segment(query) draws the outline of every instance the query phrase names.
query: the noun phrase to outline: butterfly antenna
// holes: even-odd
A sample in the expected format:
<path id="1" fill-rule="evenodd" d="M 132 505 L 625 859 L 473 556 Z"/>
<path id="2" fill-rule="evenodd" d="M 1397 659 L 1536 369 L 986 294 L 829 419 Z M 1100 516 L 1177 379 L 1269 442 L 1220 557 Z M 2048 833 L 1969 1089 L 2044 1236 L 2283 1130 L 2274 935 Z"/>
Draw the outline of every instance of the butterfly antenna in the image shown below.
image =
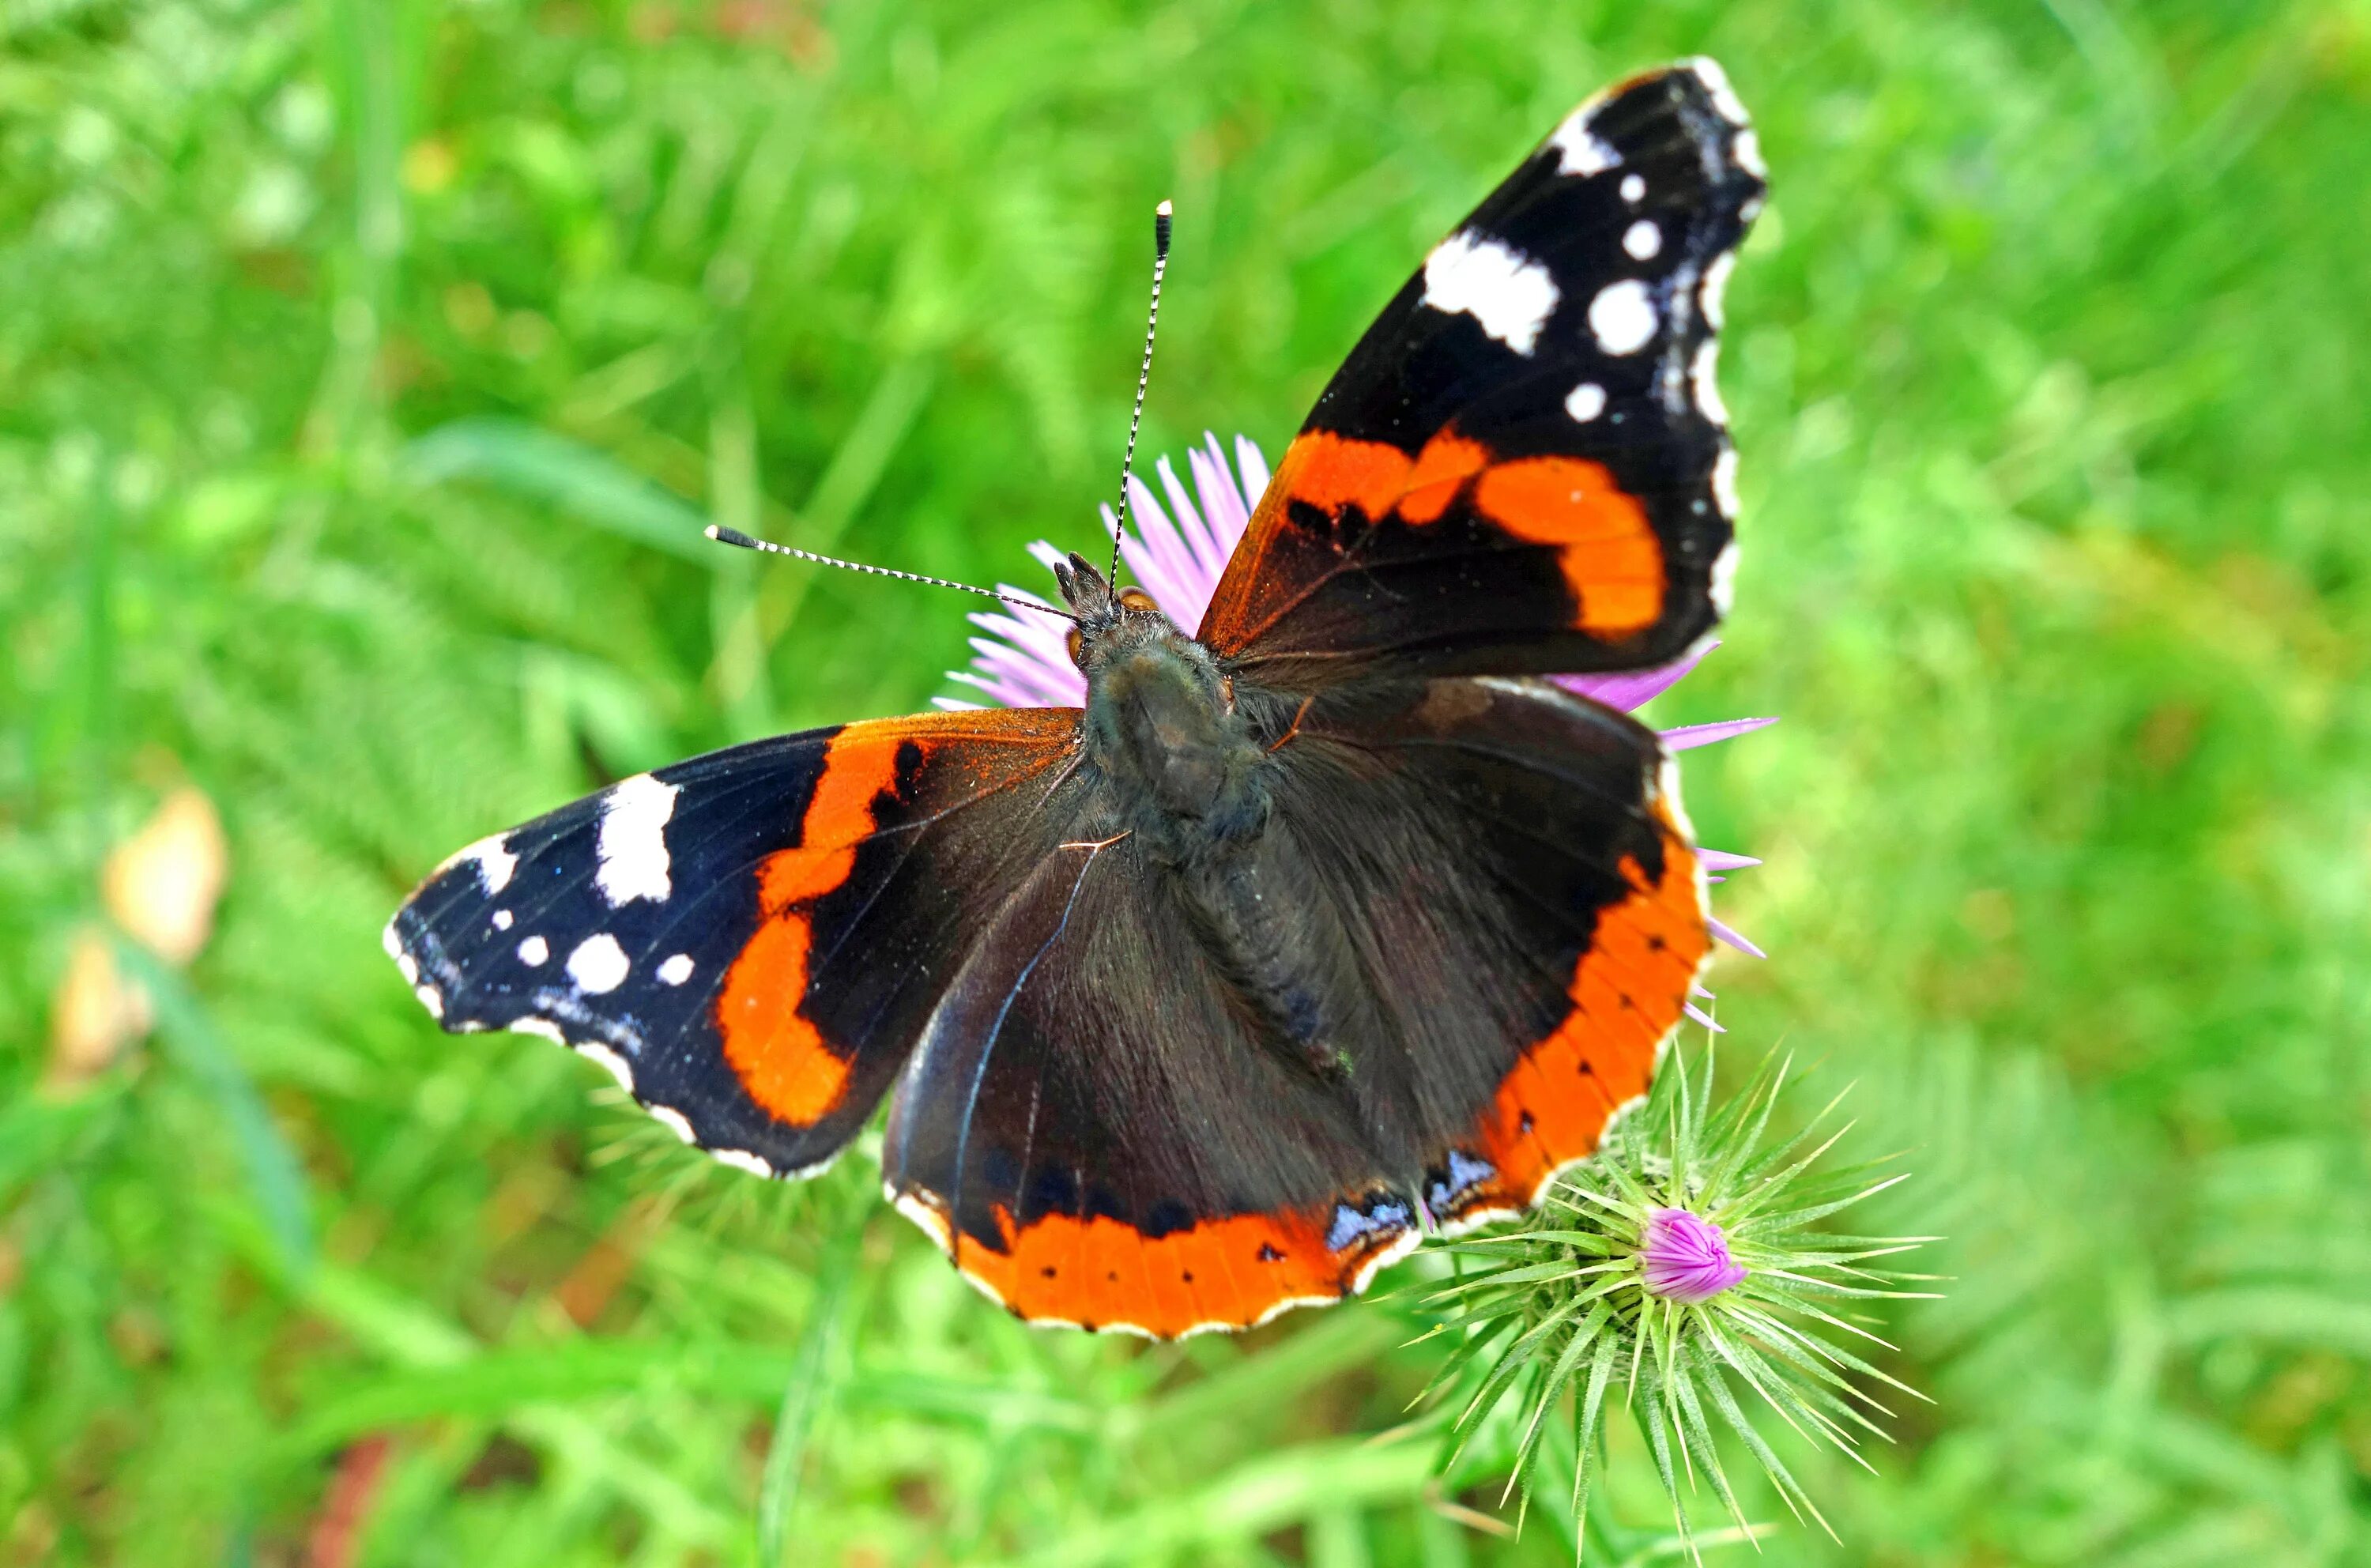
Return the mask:
<path id="1" fill-rule="evenodd" d="M 704 531 L 708 538 L 727 545 L 759 552 L 792 557 L 817 564 L 874 575 L 963 591 L 1075 621 L 1077 615 L 1043 602 L 930 575 L 893 570 L 827 556 L 759 539 L 729 526 L 711 525 Z"/>
<path id="2" fill-rule="evenodd" d="M 1146 340 L 1125 455 L 1108 580 L 1116 583 L 1122 541 L 1128 519 L 1129 481 L 1151 363 L 1162 285 L 1171 244 L 1174 204 L 1165 199 L 1155 208 L 1155 253 Z"/>

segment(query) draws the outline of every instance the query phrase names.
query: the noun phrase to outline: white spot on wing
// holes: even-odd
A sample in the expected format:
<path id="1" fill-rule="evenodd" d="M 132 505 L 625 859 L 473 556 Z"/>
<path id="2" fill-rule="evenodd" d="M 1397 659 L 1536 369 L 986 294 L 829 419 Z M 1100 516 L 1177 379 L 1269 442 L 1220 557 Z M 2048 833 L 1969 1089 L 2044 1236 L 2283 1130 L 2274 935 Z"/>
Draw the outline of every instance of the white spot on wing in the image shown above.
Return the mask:
<path id="1" fill-rule="evenodd" d="M 696 1143 L 696 1136 L 688 1121 L 680 1112 L 665 1106 L 653 1105 L 646 1108 L 653 1117 L 677 1136 L 680 1140 L 688 1145 Z"/>
<path id="2" fill-rule="evenodd" d="M 677 953 L 669 957 L 659 965 L 656 974 L 661 982 L 671 986 L 680 986 L 691 975 L 695 967 L 694 962 L 687 953 Z"/>
<path id="3" fill-rule="evenodd" d="M 1734 580 L 1738 559 L 1738 545 L 1733 539 L 1717 558 L 1710 573 L 1708 593 L 1715 610 L 1724 617 L 1729 614 L 1733 596 Z"/>
<path id="4" fill-rule="evenodd" d="M 391 919 L 382 929 L 382 946 L 387 956 L 400 964 L 404 955 L 395 921 Z"/>
<path id="5" fill-rule="evenodd" d="M 444 1017 L 444 1005 L 441 992 L 434 985 L 420 985 L 415 987 L 415 995 L 432 1017 L 441 1021 Z"/>
<path id="6" fill-rule="evenodd" d="M 1749 173 L 1758 179 L 1766 178 L 1768 170 L 1759 148 L 1757 133 L 1750 128 L 1739 132 L 1733 140 L 1732 150 L 1735 161 Z"/>
<path id="7" fill-rule="evenodd" d="M 1575 386 L 1565 401 L 1565 408 L 1569 416 L 1578 422 L 1587 423 L 1598 418 L 1606 407 L 1607 398 L 1603 387 L 1593 382 L 1585 382 Z"/>
<path id="8" fill-rule="evenodd" d="M 532 935 L 518 943 L 516 953 L 521 963 L 531 967 L 539 966 L 547 961 L 549 955 L 549 949 L 546 939 L 539 935 Z"/>
<path id="9" fill-rule="evenodd" d="M 1652 259 L 1661 249 L 1662 237 L 1659 226 L 1651 221 L 1641 219 L 1632 225 L 1625 234 L 1623 244 L 1625 250 L 1633 258 L 1639 260 Z"/>
<path id="10" fill-rule="evenodd" d="M 1645 282 L 1636 279 L 1620 281 L 1601 290 L 1589 308 L 1589 323 L 1600 347 L 1610 355 L 1625 355 L 1637 352 L 1653 340 L 1658 329 L 1657 313 L 1648 289 Z"/>
<path id="11" fill-rule="evenodd" d="M 505 931 L 511 928 L 514 923 L 514 915 L 509 909 L 497 909 L 491 917 L 491 923 L 496 931 Z"/>
<path id="12" fill-rule="evenodd" d="M 1717 459 L 1712 473 L 1711 480 L 1716 501 L 1724 515 L 1733 519 L 1737 515 L 1739 504 L 1736 485 L 1738 457 L 1734 449 L 1725 447 Z"/>
<path id="13" fill-rule="evenodd" d="M 538 1036 L 565 1046 L 567 1042 L 560 1028 L 550 1020 L 538 1017 L 528 1016 L 515 1020 L 507 1025 L 508 1031 Z"/>
<path id="14" fill-rule="evenodd" d="M 395 956 L 395 962 L 406 984 L 416 986 L 419 983 L 419 967 L 417 962 L 409 952 L 398 951 Z"/>
<path id="15" fill-rule="evenodd" d="M 671 895 L 670 858 L 663 830 L 671 818 L 679 789 L 644 773 L 619 781 L 604 799 L 596 843 L 596 883 L 612 907 L 641 898 L 662 904 Z"/>
<path id="16" fill-rule="evenodd" d="M 1734 251 L 1719 254 L 1706 269 L 1700 287 L 1700 298 L 1705 317 L 1713 329 L 1718 330 L 1725 323 L 1725 291 L 1736 261 Z"/>
<path id="17" fill-rule="evenodd" d="M 1559 173 L 1569 176 L 1590 177 L 1618 166 L 1619 156 L 1590 130 L 1596 108 L 1594 101 L 1573 111 L 1548 138 L 1548 144 L 1559 152 Z"/>
<path id="18" fill-rule="evenodd" d="M 517 868 L 519 859 L 506 847 L 506 836 L 497 835 L 479 841 L 459 850 L 439 868 L 440 872 L 465 860 L 474 862 L 481 889 L 489 896 L 498 894 L 508 885 Z"/>
<path id="19" fill-rule="evenodd" d="M 1716 110 L 1733 124 L 1743 126 L 1749 121 L 1747 111 L 1734 91 L 1722 67 L 1711 58 L 1699 56 L 1687 62 L 1686 65 L 1705 86 Z"/>
<path id="20" fill-rule="evenodd" d="M 621 1088 L 630 1094 L 633 1089 L 633 1076 L 630 1064 L 620 1055 L 599 1043 L 588 1043 L 576 1047 L 580 1055 L 597 1063 L 614 1078 Z"/>
<path id="21" fill-rule="evenodd" d="M 1633 173 L 1625 176 L 1621 184 L 1619 192 L 1625 202 L 1635 204 L 1642 199 L 1646 191 L 1647 185 L 1643 176 Z"/>
<path id="22" fill-rule="evenodd" d="M 718 1149 L 711 1151 L 713 1158 L 723 1163 L 752 1173 L 758 1176 L 770 1178 L 775 1173 L 769 1163 L 761 1157 L 752 1152 L 739 1149 Z"/>
<path id="23" fill-rule="evenodd" d="M 1691 371 L 1695 400 L 1702 412 L 1717 424 L 1728 424 L 1728 415 L 1719 392 L 1718 381 L 1718 341 L 1708 337 L 1699 347 Z"/>
<path id="24" fill-rule="evenodd" d="M 1442 242 L 1426 258 L 1424 304 L 1444 312 L 1472 314 L 1488 335 L 1525 356 L 1532 354 L 1540 333 L 1559 301 L 1559 291 L 1544 267 L 1498 241 L 1461 230 Z"/>
<path id="25" fill-rule="evenodd" d="M 568 974 L 584 994 L 601 995 L 615 990 L 626 978 L 631 964 L 615 938 L 607 933 L 597 933 L 580 943 L 570 954 L 565 966 Z"/>

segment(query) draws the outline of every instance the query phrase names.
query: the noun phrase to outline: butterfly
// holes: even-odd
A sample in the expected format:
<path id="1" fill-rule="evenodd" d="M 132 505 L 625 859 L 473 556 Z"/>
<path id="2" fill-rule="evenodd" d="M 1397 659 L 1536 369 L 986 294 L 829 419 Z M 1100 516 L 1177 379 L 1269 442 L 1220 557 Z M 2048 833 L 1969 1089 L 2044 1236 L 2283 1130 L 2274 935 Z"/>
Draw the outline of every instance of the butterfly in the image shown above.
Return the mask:
<path id="1" fill-rule="evenodd" d="M 461 851 L 424 881 L 387 928 L 388 952 L 445 1030 L 541 1033 L 600 1062 L 649 1113 L 720 1160 L 768 1177 L 813 1176 L 890 1102 L 880 1156 L 885 1192 L 985 1293 L 1027 1320 L 1174 1337 L 1350 1296 L 1421 1239 L 1524 1212 L 1645 1093 L 1709 951 L 1704 876 L 1669 760 L 1652 730 L 1540 677 L 1652 668 L 1699 647 L 1728 606 L 1736 465 L 1715 379 L 1723 286 L 1766 189 L 1753 131 L 1717 64 L 1699 59 L 1629 78 L 1579 107 L 1426 259 L 1348 356 L 1289 446 L 1192 635 L 1079 554 L 1058 568 L 1084 707 L 961 710 L 858 722 L 747 744 L 636 777 Z"/>

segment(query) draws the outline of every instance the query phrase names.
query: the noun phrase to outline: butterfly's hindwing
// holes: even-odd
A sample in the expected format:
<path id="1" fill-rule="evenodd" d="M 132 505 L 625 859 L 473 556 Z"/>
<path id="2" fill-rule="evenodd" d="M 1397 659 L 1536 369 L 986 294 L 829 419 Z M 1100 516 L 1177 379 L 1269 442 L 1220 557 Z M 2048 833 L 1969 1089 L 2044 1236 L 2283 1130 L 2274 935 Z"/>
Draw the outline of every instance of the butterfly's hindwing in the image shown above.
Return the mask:
<path id="1" fill-rule="evenodd" d="M 1025 1319 L 1167 1336 L 1254 1324 L 1293 1304 L 1329 1302 L 1361 1289 L 1373 1272 L 1414 1245 L 1419 1231 L 1413 1198 L 1387 1178 L 1397 1159 L 1376 1148 L 1355 1099 L 1314 1079 L 1261 1032 L 1217 970 L 1171 875 L 1133 838 L 1072 846 L 1049 858 L 984 929 L 933 1017 L 894 1102 L 885 1147 L 885 1175 L 894 1198 L 981 1288 Z"/>
<path id="2" fill-rule="evenodd" d="M 1388 701 L 1318 702 L 1278 758 L 1276 820 L 1356 937 L 1360 981 L 1377 1008 L 1381 1047 L 1404 1052 L 1424 1206 L 1433 1221 L 1454 1228 L 1530 1207 L 1555 1172 L 1594 1151 L 1611 1118 L 1645 1092 L 1709 951 L 1704 889 L 1671 768 L 1653 732 L 1625 716 L 1537 680 L 1436 679 Z"/>

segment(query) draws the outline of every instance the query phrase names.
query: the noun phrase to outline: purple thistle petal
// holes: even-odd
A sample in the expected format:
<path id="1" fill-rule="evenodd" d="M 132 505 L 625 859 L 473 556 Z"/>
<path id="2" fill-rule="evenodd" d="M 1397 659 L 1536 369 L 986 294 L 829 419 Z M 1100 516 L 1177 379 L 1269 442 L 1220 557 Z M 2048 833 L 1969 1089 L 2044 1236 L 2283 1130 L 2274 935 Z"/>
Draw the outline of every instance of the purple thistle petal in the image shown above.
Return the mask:
<path id="1" fill-rule="evenodd" d="M 1270 469 L 1260 448 L 1247 436 L 1239 434 L 1236 439 L 1237 464 L 1243 483 L 1243 494 L 1247 500 L 1246 515 L 1264 496 L 1271 482 Z"/>
<path id="2" fill-rule="evenodd" d="M 1121 542 L 1120 554 L 1130 571 L 1167 615 L 1174 606 L 1192 600 L 1198 570 L 1185 544 L 1169 529 L 1165 538 L 1148 539 L 1132 533 Z M 1107 520 L 1111 514 L 1107 507 L 1104 513 Z"/>
<path id="3" fill-rule="evenodd" d="M 1598 674 L 1562 674 L 1551 678 L 1569 690 L 1623 711 L 1632 711 L 1672 686 L 1694 668 L 1703 658 L 1720 644 L 1716 640 L 1673 663 L 1652 670 Z"/>
<path id="4" fill-rule="evenodd" d="M 1001 678 L 991 678 L 968 671 L 952 671 L 948 673 L 950 678 L 974 687 L 989 698 L 995 706 L 1010 708 L 1023 708 L 1042 706 L 1032 690 L 1016 685 Z"/>
<path id="5" fill-rule="evenodd" d="M 1700 847 L 1696 853 L 1700 861 L 1707 870 L 1734 870 L 1759 866 L 1764 862 L 1757 859 Z"/>
<path id="6" fill-rule="evenodd" d="M 969 640 L 976 651 L 975 668 L 987 679 L 1029 694 L 1020 706 L 1078 706 L 1084 700 L 1084 680 L 1073 666 L 1058 672 L 1043 661 L 991 639 L 976 637 Z"/>
<path id="7" fill-rule="evenodd" d="M 1239 512 L 1232 480 L 1214 466 L 1209 455 L 1197 449 L 1188 452 L 1188 465 L 1203 503 L 1202 513 L 1208 535 L 1200 562 L 1204 573 L 1215 587 L 1248 520 Z"/>
<path id="8" fill-rule="evenodd" d="M 1206 432 L 1206 448 L 1194 449 L 1188 456 L 1196 477 L 1197 491 L 1204 499 L 1204 511 L 1218 542 L 1230 552 L 1248 526 L 1250 502 L 1228 466 L 1216 434 Z"/>
<path id="9" fill-rule="evenodd" d="M 1197 576 L 1210 575 L 1211 562 L 1222 571 L 1225 552 L 1219 547 L 1214 533 L 1189 497 L 1169 457 L 1164 455 L 1156 461 L 1155 469 L 1177 522 L 1178 530 L 1197 566 L 1203 569 Z"/>
<path id="10" fill-rule="evenodd" d="M 1762 717 L 1704 723 L 1662 730 L 1660 733 L 1667 750 L 1675 752 L 1714 744 L 1766 727 L 1778 721 L 1775 717 Z"/>
<path id="11" fill-rule="evenodd" d="M 1742 1282 L 1749 1271 L 1732 1260 L 1722 1227 L 1683 1209 L 1660 1208 L 1650 1212 L 1638 1255 L 1646 1290 L 1658 1297 L 1688 1304 L 1706 1301 Z"/>
<path id="12" fill-rule="evenodd" d="M 1718 918 L 1707 917 L 1707 929 L 1716 939 L 1752 957 L 1766 958 L 1767 954 L 1744 937 Z"/>
<path id="13" fill-rule="evenodd" d="M 1122 543 L 1123 557 L 1129 553 L 1128 547 L 1134 544 L 1138 556 L 1151 559 L 1162 573 L 1174 579 L 1189 572 L 1192 556 L 1189 541 L 1180 536 L 1179 527 L 1139 476 L 1130 475 L 1127 488 L 1131 533 Z M 1106 508 L 1106 527 L 1111 525 Z"/>
<path id="14" fill-rule="evenodd" d="M 1192 540 L 1184 531 L 1186 525 L 1162 505 L 1139 476 L 1130 475 L 1128 485 L 1129 519 L 1134 534 L 1123 544 L 1134 544 L 1173 575 L 1190 576 L 1193 561 Z"/>
<path id="15" fill-rule="evenodd" d="M 1050 664 L 1058 661 L 1069 663 L 1064 637 L 1068 623 L 1048 614 L 976 612 L 966 617 L 974 625 Z"/>
<path id="16" fill-rule="evenodd" d="M 1719 1024 L 1708 1014 L 1691 1002 L 1684 1005 L 1684 1011 L 1687 1017 L 1705 1027 L 1713 1033 L 1726 1033 L 1725 1027 Z"/>

